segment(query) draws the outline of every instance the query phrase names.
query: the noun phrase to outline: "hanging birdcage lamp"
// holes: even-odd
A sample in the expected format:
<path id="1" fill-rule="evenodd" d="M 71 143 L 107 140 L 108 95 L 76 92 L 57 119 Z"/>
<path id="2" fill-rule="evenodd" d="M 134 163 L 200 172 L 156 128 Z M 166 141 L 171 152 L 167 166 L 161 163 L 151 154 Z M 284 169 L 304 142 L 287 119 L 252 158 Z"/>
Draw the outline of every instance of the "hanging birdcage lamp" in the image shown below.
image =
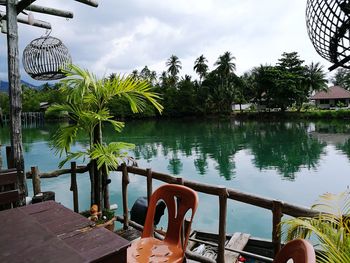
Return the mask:
<path id="1" fill-rule="evenodd" d="M 330 69 L 330 71 L 340 66 L 346 68 L 350 68 L 350 2 L 347 0 L 308 0 L 306 8 L 306 21 L 308 34 L 317 52 L 324 58 L 334 64 Z"/>
<path id="2" fill-rule="evenodd" d="M 45 36 L 33 40 L 24 50 L 22 59 L 24 68 L 27 73 L 35 80 L 43 80 L 47 81 L 60 79 L 66 77 L 62 71 L 64 69 L 72 62 L 71 57 L 67 48 L 60 39 L 50 36 Z"/>

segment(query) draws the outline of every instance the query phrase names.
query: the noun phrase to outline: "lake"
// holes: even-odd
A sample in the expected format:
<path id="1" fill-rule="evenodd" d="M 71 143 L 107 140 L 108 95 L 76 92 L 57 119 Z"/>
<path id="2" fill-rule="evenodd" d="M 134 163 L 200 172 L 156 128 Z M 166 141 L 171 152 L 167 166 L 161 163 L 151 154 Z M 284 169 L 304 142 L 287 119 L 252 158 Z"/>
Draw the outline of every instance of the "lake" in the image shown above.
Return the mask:
<path id="1" fill-rule="evenodd" d="M 317 200 L 319 195 L 326 192 L 340 193 L 350 186 L 350 121 L 292 122 L 242 122 L 226 120 L 148 120 L 146 121 L 128 121 L 123 132 L 118 134 L 107 128 L 104 134 L 107 141 L 121 141 L 133 143 L 137 146 L 130 153 L 137 161 L 139 167 L 180 176 L 186 179 L 217 185 L 222 185 L 242 191 L 301 205 L 309 206 Z M 50 147 L 48 140 L 57 128 L 57 124 L 47 124 L 42 127 L 23 127 L 23 142 L 26 171 L 36 164 L 41 171 L 56 170 L 61 159 Z M 263 209 L 229 200 L 228 204 L 227 227 L 228 232 L 240 231 L 264 238 L 271 238 L 272 226 L 272 212 Z M 218 198 L 200 193 L 200 202 L 193 228 L 212 232 L 218 232 Z M 70 184 L 70 175 L 65 175 L 52 179 L 42 179 L 42 191 L 56 191 L 56 201 L 72 208 L 72 194 L 69 190 Z M 137 197 L 146 195 L 146 181 L 144 177 L 130 175 L 129 202 L 130 209 Z M 89 209 L 89 180 L 87 174 L 78 175 L 79 197 L 80 210 Z M 111 203 L 117 203 L 119 207 L 117 213 L 122 214 L 121 189 L 121 177 L 119 173 L 112 173 L 110 187 Z M 2 145 L 9 145 L 9 129 L 5 127 L 1 128 L 0 137 Z M 87 145 L 87 138 L 80 136 L 79 141 L 72 149 L 77 150 Z M 28 187 L 31 192 L 31 180 L 28 180 Z M 2 146 L 2 155 L 5 159 L 5 150 Z M 80 159 L 78 165 L 84 162 Z M 156 186 L 161 184 L 157 181 Z"/>

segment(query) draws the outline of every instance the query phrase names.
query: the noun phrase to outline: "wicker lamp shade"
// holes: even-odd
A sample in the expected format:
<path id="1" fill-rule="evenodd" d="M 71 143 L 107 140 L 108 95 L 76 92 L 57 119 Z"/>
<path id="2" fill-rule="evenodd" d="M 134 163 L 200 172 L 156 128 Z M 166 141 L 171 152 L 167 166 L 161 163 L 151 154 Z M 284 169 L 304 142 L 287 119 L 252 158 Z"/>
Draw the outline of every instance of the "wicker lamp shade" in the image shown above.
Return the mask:
<path id="1" fill-rule="evenodd" d="M 67 65 L 71 64 L 71 57 L 67 48 L 59 39 L 49 36 L 34 39 L 25 49 L 23 53 L 23 65 L 25 70 L 33 79 L 40 80 L 53 80 L 60 79 L 65 77 L 61 70 L 67 67 Z"/>
<path id="2" fill-rule="evenodd" d="M 350 25 L 350 5 L 349 0 L 308 0 L 306 10 L 306 21 L 308 34 L 316 50 L 322 57 L 335 64 L 335 67 L 340 66 L 350 68 L 350 31 L 349 33 Z"/>

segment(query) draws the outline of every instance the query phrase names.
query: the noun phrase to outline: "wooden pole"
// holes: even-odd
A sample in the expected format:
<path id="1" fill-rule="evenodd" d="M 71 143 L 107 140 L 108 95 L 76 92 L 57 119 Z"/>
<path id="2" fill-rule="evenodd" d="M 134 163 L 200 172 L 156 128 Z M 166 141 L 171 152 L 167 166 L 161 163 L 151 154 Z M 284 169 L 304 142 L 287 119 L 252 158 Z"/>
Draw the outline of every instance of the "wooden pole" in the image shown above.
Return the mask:
<path id="1" fill-rule="evenodd" d="M 37 0 L 23 0 L 19 1 L 16 5 L 16 10 L 17 14 L 21 13 L 23 10 Z"/>
<path id="2" fill-rule="evenodd" d="M 74 1 L 78 2 L 94 7 L 98 7 L 98 2 L 97 2 L 93 0 L 76 0 Z"/>
<path id="3" fill-rule="evenodd" d="M 122 188 L 123 206 L 123 217 L 125 220 L 123 226 L 124 229 L 128 229 L 129 225 L 128 205 L 128 198 L 127 187 L 130 181 L 127 169 L 127 166 L 124 164 L 122 164 Z"/>
<path id="4" fill-rule="evenodd" d="M 274 252 L 275 257 L 280 250 L 281 248 L 281 226 L 280 226 L 282 215 L 283 217 L 282 210 L 282 203 L 279 201 L 273 201 L 273 206 L 272 210 L 273 216 L 273 223 L 272 240 L 274 251 Z"/>
<path id="5" fill-rule="evenodd" d="M 70 191 L 74 192 L 73 193 L 73 202 L 74 212 L 79 213 L 79 208 L 78 191 L 77 183 L 76 172 L 76 162 L 71 162 L 71 184 Z"/>
<path id="6" fill-rule="evenodd" d="M 25 8 L 25 10 L 30 11 L 46 14 L 63 17 L 68 18 L 73 18 L 73 13 L 68 11 L 60 10 L 52 8 L 45 7 L 36 5 L 29 5 L 29 6 Z"/>
<path id="7" fill-rule="evenodd" d="M 220 187 L 219 200 L 219 230 L 218 245 L 218 249 L 217 262 L 220 263 L 224 263 L 225 261 L 224 255 L 225 253 L 226 233 L 226 225 L 227 205 L 227 199 L 228 195 L 227 190 L 224 186 Z"/>
<path id="8" fill-rule="evenodd" d="M 153 191 L 152 188 L 153 187 L 152 184 L 152 171 L 149 167 L 147 170 L 147 192 L 148 204 L 149 206 L 151 196 Z"/>
<path id="9" fill-rule="evenodd" d="M 40 193 L 41 193 L 41 184 L 39 174 L 39 170 L 37 166 L 33 167 L 31 167 L 32 178 L 33 190 L 34 196 Z"/>
<path id="10" fill-rule="evenodd" d="M 21 91 L 20 81 L 19 62 L 18 39 L 17 13 L 16 6 L 16 0 L 8 0 L 6 5 L 7 21 L 7 35 L 8 57 L 8 76 L 9 84 L 10 106 L 10 117 L 12 157 L 17 170 L 24 171 L 24 165 L 22 141 L 22 137 L 21 114 L 22 110 Z M 18 183 L 20 198 L 20 205 L 25 205 L 25 198 L 27 194 L 27 189 L 25 177 L 25 173 L 18 173 Z"/>

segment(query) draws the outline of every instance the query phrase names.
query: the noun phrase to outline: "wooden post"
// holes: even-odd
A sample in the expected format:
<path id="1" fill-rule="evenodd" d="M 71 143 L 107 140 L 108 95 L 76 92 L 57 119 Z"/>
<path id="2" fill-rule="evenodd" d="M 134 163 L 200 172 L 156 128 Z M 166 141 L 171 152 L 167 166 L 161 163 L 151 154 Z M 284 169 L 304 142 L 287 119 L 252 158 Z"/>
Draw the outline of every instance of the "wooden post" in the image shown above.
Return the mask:
<path id="1" fill-rule="evenodd" d="M 281 226 L 280 226 L 282 215 L 283 217 L 282 208 L 282 203 L 279 201 L 273 201 L 273 206 L 272 210 L 273 216 L 273 223 L 272 240 L 274 251 L 274 255 L 278 255 L 277 254 L 281 248 Z"/>
<path id="2" fill-rule="evenodd" d="M 182 185 L 184 185 L 184 181 L 182 177 L 176 177 L 177 184 Z"/>
<path id="3" fill-rule="evenodd" d="M 95 197 L 95 187 L 94 189 L 95 184 L 94 177 L 95 179 L 94 174 L 94 168 L 93 161 L 90 161 L 89 166 L 88 164 L 89 169 L 89 173 L 91 189 L 90 196 L 90 205 L 91 207 L 94 203 Z"/>
<path id="4" fill-rule="evenodd" d="M 221 186 L 220 188 L 219 199 L 219 230 L 218 245 L 218 249 L 217 262 L 220 263 L 224 263 L 225 261 L 224 255 L 225 253 L 226 233 L 226 225 L 227 205 L 227 199 L 228 195 L 227 190 L 225 187 Z"/>
<path id="5" fill-rule="evenodd" d="M 123 212 L 124 222 L 123 227 L 124 229 L 128 229 L 129 225 L 128 205 L 128 198 L 127 189 L 129 182 L 130 182 L 126 164 L 122 164 L 122 188 L 123 206 Z"/>
<path id="6" fill-rule="evenodd" d="M 76 172 L 76 162 L 71 162 L 71 182 L 70 191 L 74 192 L 73 193 L 73 202 L 74 212 L 79 213 L 79 208 L 78 191 L 77 183 Z"/>
<path id="7" fill-rule="evenodd" d="M 11 145 L 12 149 L 11 153 L 14 164 L 18 171 L 24 171 L 24 165 L 22 141 L 22 136 L 21 115 L 22 109 L 20 80 L 19 63 L 18 38 L 17 13 L 16 0 L 6 0 L 7 28 L 7 36 L 8 58 L 8 77 L 9 85 L 10 109 Z M 18 184 L 20 196 L 20 205 L 24 205 L 27 192 L 26 180 L 24 172 L 18 172 Z"/>
<path id="8" fill-rule="evenodd" d="M 147 173 L 147 192 L 148 204 L 150 203 L 150 199 L 153 191 L 152 186 L 152 170 L 149 168 L 146 169 Z"/>
<path id="9" fill-rule="evenodd" d="M 33 190 L 34 196 L 40 193 L 41 193 L 41 183 L 39 174 L 39 170 L 37 166 L 33 167 L 31 167 L 32 178 Z"/>

